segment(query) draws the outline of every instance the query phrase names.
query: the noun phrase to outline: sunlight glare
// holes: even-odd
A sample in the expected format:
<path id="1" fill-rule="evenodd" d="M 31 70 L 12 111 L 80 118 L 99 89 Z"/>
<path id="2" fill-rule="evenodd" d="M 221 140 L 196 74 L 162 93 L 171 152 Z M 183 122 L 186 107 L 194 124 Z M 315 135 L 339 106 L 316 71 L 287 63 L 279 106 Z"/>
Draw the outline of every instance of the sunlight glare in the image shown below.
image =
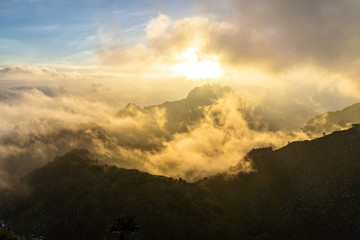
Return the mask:
<path id="1" fill-rule="evenodd" d="M 201 55 L 198 49 L 191 47 L 181 55 L 178 59 L 180 63 L 177 64 L 171 67 L 171 71 L 185 76 L 189 79 L 193 80 L 208 79 L 214 79 L 218 78 L 223 75 L 223 72 L 218 61 L 217 62 L 215 57 L 207 55 Z"/>

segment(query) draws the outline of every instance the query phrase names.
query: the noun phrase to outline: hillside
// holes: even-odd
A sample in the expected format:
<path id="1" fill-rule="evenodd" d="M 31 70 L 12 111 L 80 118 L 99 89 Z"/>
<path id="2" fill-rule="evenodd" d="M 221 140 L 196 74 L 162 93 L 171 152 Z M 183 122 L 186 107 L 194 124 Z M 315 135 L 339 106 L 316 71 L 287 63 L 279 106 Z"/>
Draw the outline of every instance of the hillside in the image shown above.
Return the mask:
<path id="1" fill-rule="evenodd" d="M 260 235 L 265 239 L 356 239 L 360 237 L 359 221 L 360 211 L 360 178 L 358 174 L 360 170 L 360 124 L 348 130 L 337 132 L 315 140 L 291 143 L 285 147 L 275 151 L 270 148 L 258 149 L 251 151 L 246 158 L 254 164 L 255 172 L 248 174 L 238 174 L 232 177 L 220 175 L 201 182 L 214 193 L 218 203 L 222 205 L 227 213 L 229 219 L 242 226 L 246 226 L 247 236 Z"/>
<path id="2" fill-rule="evenodd" d="M 353 124 L 360 123 L 360 103 L 356 103 L 339 111 L 331 112 L 327 112 L 313 118 L 309 120 L 307 124 L 304 126 L 303 131 L 311 135 L 319 136 L 324 133 L 327 134 L 331 132 L 348 128 Z"/>
<path id="3" fill-rule="evenodd" d="M 0 216 L 9 219 L 8 223 L 16 230 L 26 235 L 33 234 L 46 236 L 47 239 L 100 239 L 109 235 L 106 231 L 107 226 L 123 215 L 131 215 L 141 226 L 141 239 L 211 239 L 211 235 L 220 235 L 221 223 L 217 222 L 218 209 L 213 206 L 207 201 L 208 193 L 202 188 L 193 184 L 189 184 L 181 180 L 177 180 L 161 176 L 155 176 L 136 170 L 121 169 L 100 164 L 87 150 L 74 150 L 43 167 L 30 173 L 24 180 L 28 187 L 29 195 L 18 197 L 15 202 L 9 195 L 9 202 L 1 204 Z"/>
<path id="4" fill-rule="evenodd" d="M 135 170 L 122 169 L 101 164 L 86 150 L 75 150 L 32 172 L 23 180 L 27 187 L 26 194 L 1 193 L 3 197 L 0 201 L 0 218 L 5 220 L 20 234 L 29 234 L 44 235 L 48 239 L 111 239 L 105 228 L 117 218 L 126 215 L 132 216 L 140 224 L 140 230 L 135 239 L 325 239 L 358 239 L 360 235 L 359 223 L 360 209 L 360 138 L 360 125 L 355 125 L 351 129 L 337 132 L 311 141 L 295 142 L 275 151 L 270 148 L 256 149 L 250 152 L 245 159 L 253 163 L 254 171 L 250 173 L 224 174 L 209 177 L 195 183 L 188 183 L 182 180 L 153 175 Z"/>

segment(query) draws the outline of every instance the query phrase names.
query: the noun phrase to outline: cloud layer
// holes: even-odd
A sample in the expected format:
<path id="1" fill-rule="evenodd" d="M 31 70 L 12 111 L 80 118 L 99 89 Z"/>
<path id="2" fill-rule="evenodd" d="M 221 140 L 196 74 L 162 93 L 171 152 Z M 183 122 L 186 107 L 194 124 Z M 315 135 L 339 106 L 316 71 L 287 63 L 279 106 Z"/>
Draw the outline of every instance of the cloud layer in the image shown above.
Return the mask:
<path id="1" fill-rule="evenodd" d="M 1 92 L 0 108 L 2 125 L 0 129 L 0 170 L 3 187 L 16 183 L 16 179 L 35 168 L 40 166 L 51 160 L 56 156 L 61 155 L 74 148 L 87 148 L 105 163 L 128 168 L 135 168 L 152 173 L 193 180 L 228 170 L 237 164 L 239 171 L 251 171 L 250 163 L 242 161 L 245 154 L 253 148 L 268 146 L 278 147 L 284 145 L 288 141 L 307 138 L 304 134 L 288 134 L 280 132 L 269 132 L 250 129 L 240 109 L 244 109 L 244 104 L 234 95 L 226 95 L 207 107 L 198 109 L 205 115 L 200 120 L 186 126 L 187 131 L 176 132 L 170 131 L 166 126 L 165 110 L 160 108 L 153 108 L 147 112 L 134 111 L 134 113 L 124 117 L 116 117 L 111 108 L 101 103 L 88 101 L 82 98 L 69 95 L 61 95 L 51 96 L 37 89 L 14 89 Z"/>
<path id="2" fill-rule="evenodd" d="M 359 61 L 359 42 L 360 35 L 356 28 L 360 22 L 358 11 L 360 7 L 360 2 L 356 0 L 337 1 L 333 0 L 300 1 L 292 0 L 287 1 L 279 0 L 272 1 L 266 0 L 257 0 L 253 1 L 243 0 L 228 0 L 207 2 L 204 8 L 212 12 L 216 19 L 211 19 L 207 17 L 198 17 L 186 18 L 173 21 L 168 16 L 161 14 L 156 18 L 151 20 L 146 29 L 150 40 L 149 45 L 161 50 L 169 50 L 183 47 L 187 48 L 192 44 L 198 44 L 211 51 L 223 57 L 230 63 L 262 64 L 274 69 L 281 69 L 300 64 L 316 64 L 327 69 L 341 70 L 345 67 L 349 67 Z M 216 10 L 225 8 L 225 11 Z M 202 14 L 206 16 L 211 14 Z"/>

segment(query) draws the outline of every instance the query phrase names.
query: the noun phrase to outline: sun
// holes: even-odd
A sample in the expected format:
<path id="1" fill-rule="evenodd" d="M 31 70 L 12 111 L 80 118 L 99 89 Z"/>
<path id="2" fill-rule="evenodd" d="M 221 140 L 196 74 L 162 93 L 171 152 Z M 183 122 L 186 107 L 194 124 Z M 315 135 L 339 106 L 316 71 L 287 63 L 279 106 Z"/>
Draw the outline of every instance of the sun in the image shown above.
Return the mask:
<path id="1" fill-rule="evenodd" d="M 202 55 L 197 48 L 190 47 L 182 54 L 177 59 L 178 63 L 170 68 L 171 71 L 178 74 L 183 75 L 192 80 L 209 79 L 215 79 L 220 77 L 223 75 L 223 71 L 220 66 L 219 62 L 217 61 L 216 57 L 207 55 Z"/>

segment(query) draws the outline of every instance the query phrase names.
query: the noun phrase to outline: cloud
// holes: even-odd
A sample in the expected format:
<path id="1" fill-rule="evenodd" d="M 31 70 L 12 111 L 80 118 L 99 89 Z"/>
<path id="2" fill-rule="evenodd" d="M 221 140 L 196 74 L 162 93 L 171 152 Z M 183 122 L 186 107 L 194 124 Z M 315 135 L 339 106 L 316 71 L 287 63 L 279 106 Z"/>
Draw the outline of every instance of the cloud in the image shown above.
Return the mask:
<path id="1" fill-rule="evenodd" d="M 349 50 L 343 50 L 344 46 L 351 47 L 346 36 L 342 36 L 345 45 L 336 45 L 333 39 L 326 40 L 328 36 L 324 35 L 320 43 L 315 35 L 327 30 L 321 30 L 316 22 L 314 26 L 307 20 L 301 20 L 301 16 L 306 17 L 305 6 L 291 1 L 285 5 L 297 16 L 288 18 L 292 25 L 278 15 L 286 10 L 277 0 L 273 4 L 265 4 L 266 1 L 249 2 L 245 1 L 225 1 L 228 7 L 227 14 L 217 19 L 212 19 L 204 17 L 195 17 L 173 20 L 171 25 L 158 37 L 149 39 L 143 44 L 128 48 L 121 48 L 109 49 L 99 54 L 99 60 L 104 63 L 128 71 L 135 71 L 142 74 L 146 72 L 166 73 L 172 70 L 176 70 L 176 66 L 183 66 L 178 61 L 179 57 L 191 49 L 195 49 L 199 56 L 213 56 L 219 63 L 224 74 L 214 80 L 223 83 L 230 84 L 243 98 L 252 103 L 251 106 L 264 109 L 264 118 L 283 119 L 284 124 L 289 123 L 289 116 L 295 112 L 304 112 L 306 116 L 299 116 L 300 120 L 290 128 L 300 128 L 309 115 L 319 114 L 325 111 L 339 109 L 358 101 L 360 97 L 359 73 L 357 55 L 344 54 Z M 342 20 L 332 19 L 329 15 L 335 14 L 339 18 L 334 12 L 327 13 L 327 8 L 336 8 L 338 3 L 333 2 L 325 3 L 313 11 L 321 11 L 326 19 L 324 28 L 328 28 L 337 22 L 346 25 Z M 352 12 L 346 1 L 341 9 Z M 354 27 L 354 32 L 349 32 L 349 39 L 355 39 L 351 35 L 358 35 Z M 198 70 L 187 74 L 198 78 Z M 173 76 L 167 76 L 168 82 L 176 82 Z M 185 61 L 184 68 L 193 69 L 195 65 L 187 66 Z M 324 49 L 329 41 L 333 42 L 331 47 Z M 342 54 L 348 55 L 347 60 L 342 60 Z M 307 2 L 309 9 L 312 3 Z M 295 14 L 297 7 L 300 13 Z M 357 53 L 355 48 L 352 53 Z"/>
<path id="2" fill-rule="evenodd" d="M 0 117 L 1 124 L 0 131 L 0 173 L 7 179 L 1 179 L 5 185 L 12 185 L 19 177 L 51 160 L 56 156 L 61 155 L 74 148 L 88 148 L 102 158 L 105 162 L 111 158 L 111 163 L 117 162 L 126 167 L 137 167 L 136 162 L 141 160 L 141 157 L 130 159 L 120 159 L 128 154 L 125 146 L 129 143 L 161 142 L 161 140 L 156 141 L 157 135 L 161 130 L 161 122 L 157 121 L 161 116 L 160 112 L 158 119 L 155 115 L 146 118 L 142 115 L 129 119 L 121 119 L 115 118 L 111 107 L 98 102 L 90 102 L 80 97 L 76 97 L 68 94 L 52 96 L 46 95 L 37 89 L 19 88 L 0 92 L 0 109 L 2 113 Z M 137 151 L 133 150 L 130 155 L 135 156 Z"/>
<path id="3" fill-rule="evenodd" d="M 251 171 L 251 164 L 242 160 L 245 154 L 253 148 L 267 146 L 280 147 L 289 141 L 307 138 L 305 134 L 296 133 L 290 134 L 279 132 L 271 132 L 252 130 L 240 109 L 244 109 L 244 105 L 235 95 L 228 95 L 207 107 L 199 109 L 205 116 L 202 120 L 190 123 L 186 127 L 188 131 L 177 133 L 168 130 L 166 123 L 170 119 L 165 116 L 164 109 L 154 108 L 146 112 L 134 110 L 133 114 L 120 118 L 113 113 L 112 108 L 102 103 L 88 101 L 83 98 L 67 94 L 50 96 L 37 89 L 22 89 L 3 90 L 0 94 L 5 97 L 0 98 L 1 123 L 0 134 L 0 172 L 3 187 L 15 185 L 20 177 L 33 169 L 53 160 L 55 156 L 61 155 L 74 148 L 87 148 L 104 163 L 129 168 L 135 168 L 155 174 L 159 174 L 193 180 L 228 170 L 229 168 L 237 165 L 239 171 Z"/>
<path id="4" fill-rule="evenodd" d="M 183 133 L 176 134 L 172 140 L 164 143 L 165 148 L 158 153 L 150 155 L 147 167 L 150 172 L 184 178 L 190 180 L 195 180 L 221 172 L 226 172 L 232 167 L 237 167 L 238 171 L 248 172 L 253 170 L 250 162 L 244 160 L 245 155 L 253 148 L 266 147 L 270 146 L 276 148 L 286 145 L 290 141 L 305 139 L 309 138 L 304 133 L 298 132 L 294 132 L 290 134 L 282 132 L 269 132 L 262 130 L 255 130 L 249 127 L 249 122 L 245 119 L 244 112 L 246 110 L 243 102 L 238 99 L 235 95 L 231 94 L 225 96 L 204 109 L 205 118 L 193 126 L 189 126 L 191 131 Z"/>
<path id="5" fill-rule="evenodd" d="M 147 36 L 147 38 L 151 39 L 155 38 L 160 37 L 165 33 L 166 33 L 168 28 L 169 28 L 172 23 L 172 21 L 169 16 L 159 13 L 157 17 L 151 20 L 146 27 L 145 31 Z"/>
<path id="6" fill-rule="evenodd" d="M 116 65 L 121 71 L 125 70 L 147 72 L 170 72 L 170 67 L 175 64 L 179 56 L 191 47 L 197 47 L 200 37 L 196 36 L 199 34 L 203 34 L 204 29 L 202 28 L 212 23 L 206 19 L 200 18 L 195 18 L 173 21 L 168 16 L 161 14 L 156 18 L 151 20 L 145 30 L 147 37 L 147 42 L 127 48 L 123 47 L 110 47 L 98 52 L 97 61 L 106 65 Z"/>
<path id="7" fill-rule="evenodd" d="M 356 29 L 360 22 L 360 18 L 357 13 L 360 8 L 360 2 L 351 0 L 343 1 L 300 1 L 292 0 L 284 2 L 280 0 L 272 1 L 265 0 L 249 1 L 239 0 L 241 1 L 223 1 L 229 5 L 227 16 L 222 16 L 221 21 L 217 21 L 204 18 L 191 18 L 180 20 L 175 22 L 170 34 L 159 41 L 164 46 L 179 45 L 183 44 L 187 45 L 191 42 L 198 41 L 205 48 L 221 56 L 230 64 L 254 64 L 276 70 L 281 69 L 286 69 L 294 65 L 315 64 L 320 67 L 338 71 L 359 59 L 359 42 L 360 35 Z"/>
<path id="8" fill-rule="evenodd" d="M 154 69 L 160 70 L 164 60 L 162 59 L 166 59 L 166 56 L 158 56 L 153 50 L 142 44 L 140 44 L 128 49 L 118 48 L 106 50 L 99 53 L 97 57 L 101 62 L 105 66 L 113 66 L 117 68 L 123 73 L 149 73 L 154 72 Z"/>
<path id="9" fill-rule="evenodd" d="M 356 31 L 356 27 L 360 22 L 360 18 L 357 13 L 360 8 L 360 4 L 358 1 L 348 0 L 339 2 L 334 0 L 326 1 L 322 0 L 312 1 L 308 0 L 299 2 L 295 0 L 285 1 L 278 0 L 272 1 L 265 0 L 249 1 L 233 1 L 231 0 L 226 2 L 230 5 L 231 18 L 230 20 L 239 24 L 242 30 L 237 37 L 246 38 L 253 46 L 252 51 L 246 53 L 246 45 L 238 44 L 222 44 L 225 48 L 230 47 L 231 51 L 230 55 L 237 57 L 244 54 L 259 59 L 267 61 L 269 65 L 277 65 L 285 67 L 295 64 L 309 63 L 336 70 L 341 69 L 350 62 L 355 62 L 358 58 L 358 41 L 360 34 Z M 256 32 L 259 36 L 258 41 L 254 41 L 248 38 L 252 32 Z M 262 54 L 257 55 L 255 51 L 260 48 Z M 266 60 L 271 53 L 272 58 Z M 223 48 L 219 44 L 218 47 Z"/>
<path id="10" fill-rule="evenodd" d="M 61 72 L 55 69 L 55 68 L 44 67 L 28 66 L 24 66 L 21 65 L 17 66 L 12 66 L 4 68 L 0 68 L 0 78 L 3 79 L 10 79 L 33 80 L 40 80 L 38 79 L 53 81 L 53 80 L 66 79 L 70 79 L 79 78 L 80 74 L 79 74 L 75 72 Z"/>
<path id="11" fill-rule="evenodd" d="M 252 70 L 269 74 L 269 79 L 281 76 L 287 81 L 284 75 L 312 67 L 315 78 L 325 72 L 334 76 L 339 76 L 338 81 L 344 82 L 349 86 L 347 91 L 351 90 L 353 95 L 360 95 L 359 77 L 358 70 L 359 64 L 360 34 L 357 28 L 360 23 L 360 2 L 355 0 L 338 1 L 334 0 L 301 1 L 291 0 L 285 2 L 281 0 L 270 1 L 266 0 L 249 1 L 245 0 L 231 0 L 219 1 L 216 0 L 204 3 L 202 7 L 204 11 L 201 17 L 194 17 L 171 20 L 170 16 L 161 14 L 156 18 L 151 20 L 146 29 L 148 33 L 153 32 L 142 45 L 128 48 L 112 48 L 99 53 L 99 60 L 107 64 L 113 63 L 120 67 L 135 66 L 143 72 L 167 72 L 176 62 L 176 58 L 193 46 L 203 54 L 216 56 L 227 74 L 223 79 L 230 73 Z M 127 65 L 125 59 L 130 60 Z M 232 79 L 233 83 L 238 80 Z"/>

